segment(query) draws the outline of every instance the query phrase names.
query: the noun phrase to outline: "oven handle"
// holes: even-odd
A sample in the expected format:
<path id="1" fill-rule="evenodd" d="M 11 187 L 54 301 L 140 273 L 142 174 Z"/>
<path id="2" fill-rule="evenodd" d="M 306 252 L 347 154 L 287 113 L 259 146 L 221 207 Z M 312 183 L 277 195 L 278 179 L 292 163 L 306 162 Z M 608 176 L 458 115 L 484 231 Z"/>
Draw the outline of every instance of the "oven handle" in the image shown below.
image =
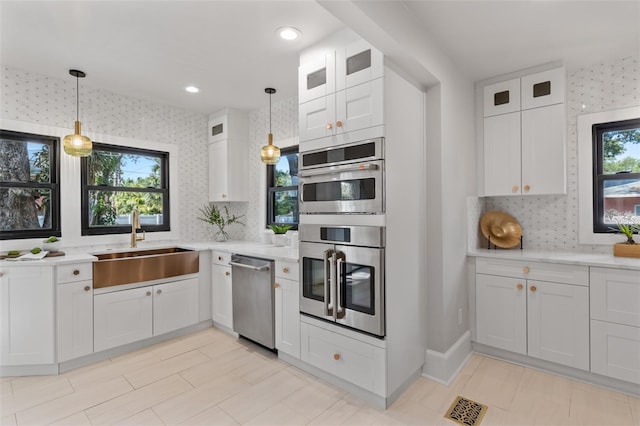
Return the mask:
<path id="1" fill-rule="evenodd" d="M 329 281 L 327 277 L 327 264 L 330 260 L 334 250 L 328 249 L 323 252 L 324 275 L 323 273 L 324 279 L 324 288 L 323 286 L 324 294 L 324 315 L 327 316 L 333 315 L 333 310 L 331 306 L 330 308 L 329 301 L 330 296 L 329 289 Z M 331 262 L 329 270 L 331 274 L 333 264 Z"/>
<path id="2" fill-rule="evenodd" d="M 346 255 L 342 252 L 337 252 L 336 255 L 337 260 L 336 263 L 336 302 L 335 313 L 334 318 L 344 318 L 344 309 L 343 304 L 341 299 L 342 289 L 342 281 L 341 266 L 346 260 Z"/>
<path id="3" fill-rule="evenodd" d="M 379 165 L 375 163 L 369 163 L 367 164 L 355 164 L 340 166 L 335 166 L 327 168 L 322 168 L 310 170 L 301 170 L 297 173 L 299 177 L 309 177 L 327 175 L 338 174 L 343 172 L 362 171 L 377 170 L 379 169 Z"/>
<path id="4" fill-rule="evenodd" d="M 330 275 L 331 285 L 331 295 L 332 307 L 331 314 L 334 320 L 337 319 L 337 312 L 338 308 L 336 294 L 337 285 L 336 262 L 336 257 L 337 253 L 333 250 L 332 253 L 330 267 L 331 271 Z"/>

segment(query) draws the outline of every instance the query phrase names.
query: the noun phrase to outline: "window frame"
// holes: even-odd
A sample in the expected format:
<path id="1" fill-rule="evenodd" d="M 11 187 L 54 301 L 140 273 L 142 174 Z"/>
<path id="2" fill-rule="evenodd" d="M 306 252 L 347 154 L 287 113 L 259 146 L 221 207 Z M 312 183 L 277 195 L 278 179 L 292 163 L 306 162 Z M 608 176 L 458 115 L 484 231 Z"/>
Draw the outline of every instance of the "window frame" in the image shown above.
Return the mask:
<path id="1" fill-rule="evenodd" d="M 295 190 L 299 192 L 299 185 L 294 185 L 283 187 L 275 187 L 275 165 L 267 165 L 266 190 L 266 226 L 273 225 L 291 225 L 290 230 L 298 230 L 299 222 L 293 223 L 289 223 L 275 222 L 271 220 L 274 216 L 273 205 L 272 200 L 275 195 L 274 194 L 278 192 L 285 192 Z M 299 145 L 295 145 L 284 148 L 281 148 L 281 157 L 288 155 L 294 154 L 294 153 L 299 155 Z M 299 203 L 299 196 L 298 194 L 297 202 Z"/>
<path id="2" fill-rule="evenodd" d="M 593 203 L 592 207 L 593 211 L 593 233 L 596 234 L 618 233 L 615 224 L 606 224 L 604 221 L 604 182 L 610 180 L 618 180 L 623 176 L 628 179 L 640 178 L 640 172 L 607 174 L 603 173 L 604 163 L 603 134 L 615 130 L 626 130 L 640 128 L 640 118 L 634 118 L 631 119 L 592 124 L 592 179 Z"/>
<path id="3" fill-rule="evenodd" d="M 50 147 L 50 163 L 49 168 L 50 182 L 46 183 L 36 182 L 16 182 L 0 181 L 0 187 L 7 187 L 41 189 L 48 189 L 50 192 L 51 228 L 45 229 L 37 229 L 4 231 L 0 230 L 0 240 L 39 238 L 44 238 L 52 236 L 61 237 L 61 223 L 60 206 L 61 202 L 60 187 L 60 157 L 59 152 L 60 142 L 60 138 L 55 136 L 36 134 L 3 129 L 0 129 L 0 137 L 24 141 L 26 144 L 30 140 L 48 144 Z"/>
<path id="4" fill-rule="evenodd" d="M 81 158 L 81 235 L 86 236 L 126 234 L 131 232 L 131 226 L 89 226 L 89 192 L 93 190 L 120 192 L 157 193 L 162 194 L 163 225 L 150 225 L 146 224 L 140 227 L 146 232 L 162 232 L 171 231 L 170 196 L 170 172 L 169 168 L 170 160 L 170 153 L 166 151 L 159 151 L 141 148 L 93 142 L 93 150 L 113 152 L 126 154 L 161 157 L 160 188 L 145 188 L 118 186 L 94 185 L 88 185 L 88 157 Z"/>

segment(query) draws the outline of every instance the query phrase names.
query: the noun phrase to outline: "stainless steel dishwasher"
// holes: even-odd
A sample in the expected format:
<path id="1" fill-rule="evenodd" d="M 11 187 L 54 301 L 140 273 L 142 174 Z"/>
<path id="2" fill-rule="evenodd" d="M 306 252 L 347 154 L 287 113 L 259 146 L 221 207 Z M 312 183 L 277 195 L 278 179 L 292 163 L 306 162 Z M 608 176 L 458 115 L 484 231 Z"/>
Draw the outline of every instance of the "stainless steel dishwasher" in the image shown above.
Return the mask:
<path id="1" fill-rule="evenodd" d="M 240 335 L 271 349 L 275 349 L 275 314 L 274 308 L 275 304 L 274 289 L 274 261 L 270 260 L 233 254 L 229 263 L 232 268 L 232 287 L 233 325 L 234 331 Z"/>

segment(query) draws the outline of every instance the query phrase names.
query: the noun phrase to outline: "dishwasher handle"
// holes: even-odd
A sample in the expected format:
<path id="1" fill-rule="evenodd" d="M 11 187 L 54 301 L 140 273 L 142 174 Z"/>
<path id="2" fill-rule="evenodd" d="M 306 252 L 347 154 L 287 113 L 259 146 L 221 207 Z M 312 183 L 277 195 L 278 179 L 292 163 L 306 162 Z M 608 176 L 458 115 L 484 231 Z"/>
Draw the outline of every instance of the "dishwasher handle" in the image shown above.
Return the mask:
<path id="1" fill-rule="evenodd" d="M 235 262 L 229 262 L 228 264 L 232 266 L 240 267 L 241 268 L 253 270 L 258 271 L 268 271 L 269 269 L 269 264 L 258 267 Z"/>

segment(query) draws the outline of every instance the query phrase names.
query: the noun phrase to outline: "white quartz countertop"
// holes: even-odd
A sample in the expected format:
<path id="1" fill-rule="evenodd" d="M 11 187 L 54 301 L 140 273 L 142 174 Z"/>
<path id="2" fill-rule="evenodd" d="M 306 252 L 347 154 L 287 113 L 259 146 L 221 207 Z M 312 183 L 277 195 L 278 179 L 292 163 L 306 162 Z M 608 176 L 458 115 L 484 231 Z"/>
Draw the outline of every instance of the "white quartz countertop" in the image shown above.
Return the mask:
<path id="1" fill-rule="evenodd" d="M 474 249 L 467 252 L 468 256 L 475 257 L 516 260 L 525 261 L 538 261 L 550 263 L 572 264 L 579 265 L 640 270 L 640 259 L 635 258 L 615 257 L 611 254 L 603 254 L 587 253 L 567 251 L 545 251 L 510 249 Z"/>
<path id="2" fill-rule="evenodd" d="M 178 246 L 198 250 L 209 249 L 215 251 L 219 251 L 272 259 L 274 260 L 293 261 L 298 262 L 298 249 L 289 247 L 277 247 L 271 244 L 267 244 L 251 241 L 234 241 L 230 240 L 225 242 L 204 242 L 179 244 Z"/>

